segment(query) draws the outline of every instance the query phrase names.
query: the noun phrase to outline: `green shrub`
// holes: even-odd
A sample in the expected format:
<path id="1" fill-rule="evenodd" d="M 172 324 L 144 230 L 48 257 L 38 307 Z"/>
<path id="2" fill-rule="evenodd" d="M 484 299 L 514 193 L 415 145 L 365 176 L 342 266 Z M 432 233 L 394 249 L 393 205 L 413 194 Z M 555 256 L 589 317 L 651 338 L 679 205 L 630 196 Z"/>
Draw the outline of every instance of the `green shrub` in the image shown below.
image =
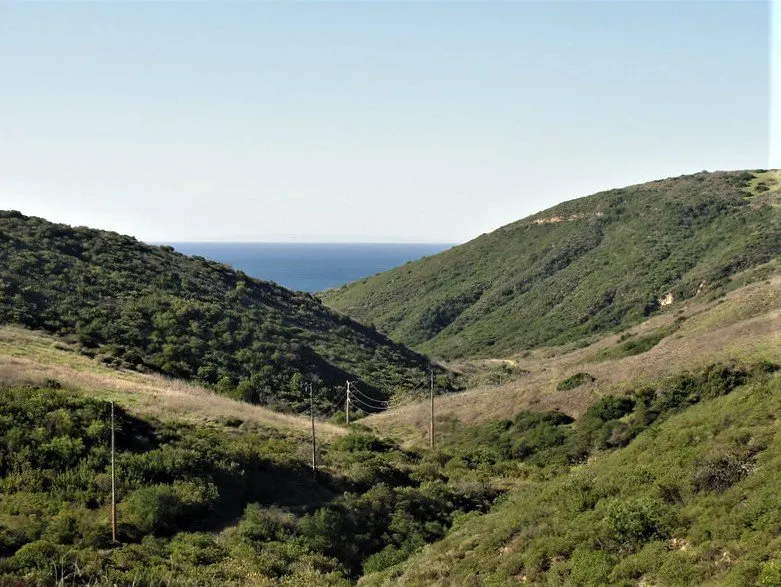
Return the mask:
<path id="1" fill-rule="evenodd" d="M 224 550 L 209 534 L 201 533 L 178 533 L 169 544 L 171 560 L 175 565 L 181 568 L 201 567 L 219 562 L 227 555 Z"/>
<path id="2" fill-rule="evenodd" d="M 631 499 L 612 499 L 609 504 L 605 515 L 606 529 L 605 536 L 606 542 L 619 552 L 631 552 L 635 551 L 648 541 L 667 538 L 672 530 L 675 520 L 675 516 L 669 505 L 659 500 L 651 498 Z"/>
<path id="3" fill-rule="evenodd" d="M 584 418 L 600 422 L 606 422 L 620 418 L 630 413 L 633 409 L 635 405 L 634 399 L 628 396 L 605 396 L 589 407 L 584 416 Z"/>
<path id="4" fill-rule="evenodd" d="M 781 564 L 779 561 L 773 560 L 762 565 L 759 578 L 759 585 L 762 587 L 781 587 Z"/>
<path id="5" fill-rule="evenodd" d="M 588 383 L 596 381 L 596 377 L 584 372 L 579 372 L 559 382 L 556 387 L 556 390 L 561 391 L 573 389 Z"/>
<path id="6" fill-rule="evenodd" d="M 614 561 L 608 553 L 598 550 L 594 550 L 586 546 L 582 546 L 575 549 L 570 559 L 571 571 L 570 579 L 572 584 L 597 587 L 608 584 Z"/>
<path id="7" fill-rule="evenodd" d="M 21 546 L 16 552 L 11 561 L 14 567 L 23 574 L 35 570 L 51 570 L 53 561 L 57 560 L 60 550 L 56 545 L 47 540 L 38 540 Z"/>
<path id="8" fill-rule="evenodd" d="M 294 516 L 276 508 L 265 508 L 259 504 L 253 503 L 247 505 L 237 530 L 241 535 L 254 542 L 266 542 L 276 540 L 282 541 L 289 537 L 295 529 Z"/>

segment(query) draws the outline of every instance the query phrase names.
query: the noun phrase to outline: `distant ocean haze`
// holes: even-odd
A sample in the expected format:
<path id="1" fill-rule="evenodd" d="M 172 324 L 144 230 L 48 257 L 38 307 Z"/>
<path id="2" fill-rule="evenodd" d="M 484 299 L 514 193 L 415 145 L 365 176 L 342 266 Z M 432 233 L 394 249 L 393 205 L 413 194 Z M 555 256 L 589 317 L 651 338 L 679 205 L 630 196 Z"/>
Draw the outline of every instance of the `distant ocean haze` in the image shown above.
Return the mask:
<path id="1" fill-rule="evenodd" d="M 407 243 L 240 243 L 182 243 L 168 242 L 163 244 L 171 246 L 183 254 L 199 256 L 228 264 L 255 278 L 271 281 L 288 288 L 312 293 L 335 287 L 385 271 L 414 260 L 441 252 L 453 246 L 452 244 L 434 243 L 411 244 Z"/>

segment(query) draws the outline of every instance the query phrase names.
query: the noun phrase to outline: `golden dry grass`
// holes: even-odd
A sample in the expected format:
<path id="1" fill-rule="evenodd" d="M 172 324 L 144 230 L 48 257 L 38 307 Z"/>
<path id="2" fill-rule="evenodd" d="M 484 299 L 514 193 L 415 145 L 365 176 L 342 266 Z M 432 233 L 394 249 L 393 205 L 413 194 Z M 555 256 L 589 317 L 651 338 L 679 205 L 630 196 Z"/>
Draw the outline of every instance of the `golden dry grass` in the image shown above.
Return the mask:
<path id="1" fill-rule="evenodd" d="M 602 394 L 625 392 L 642 384 L 652 382 L 687 369 L 693 369 L 718 361 L 753 361 L 762 359 L 781 363 L 781 274 L 767 280 L 735 290 L 721 300 L 704 302 L 696 298 L 685 304 L 673 305 L 667 313 L 655 317 L 631 329 L 632 333 L 641 335 L 670 324 L 679 316 L 686 317 L 679 330 L 645 353 L 619 359 L 598 361 L 598 352 L 611 347 L 619 341 L 619 335 L 609 335 L 584 348 L 562 347 L 537 349 L 530 354 L 478 361 L 455 367 L 472 368 L 491 367 L 503 362 L 531 372 L 502 385 L 488 385 L 435 399 L 438 418 L 455 417 L 467 424 L 493 419 L 507 418 L 524 409 L 548 410 L 558 409 L 577 417 Z M 56 380 L 66 388 L 118 401 L 134 412 L 159 418 L 218 424 L 229 419 L 238 419 L 258 425 L 304 434 L 309 430 L 308 418 L 283 414 L 220 396 L 206 389 L 162 376 L 114 369 L 72 351 L 52 337 L 17 327 L 0 327 L 0 383 L 42 385 L 49 379 Z M 426 400 L 360 420 L 380 434 L 394 437 L 410 445 L 423 444 L 427 439 L 429 404 Z M 592 374 L 597 381 L 568 391 L 556 391 L 556 384 L 580 370 Z M 319 421 L 318 432 L 326 438 L 344 434 L 344 428 Z"/>
<path id="2" fill-rule="evenodd" d="M 667 313 L 653 318 L 631 329 L 632 333 L 643 334 L 672 323 L 679 316 L 687 317 L 680 328 L 647 352 L 625 358 L 599 361 L 597 353 L 619 342 L 619 335 L 610 335 L 585 348 L 550 348 L 536 350 L 528 356 L 514 356 L 504 358 L 531 372 L 500 386 L 485 386 L 435 399 L 437 417 L 454 417 L 468 424 L 491 419 L 507 418 L 524 409 L 547 410 L 558 409 L 577 417 L 602 394 L 626 392 L 645 383 L 650 383 L 685 370 L 695 369 L 714 362 L 767 360 L 781 363 L 781 275 L 776 275 L 768 280 L 735 290 L 719 301 L 704 302 L 696 298 L 685 304 L 674 304 Z M 404 440 L 409 444 L 422 444 L 427 438 L 430 404 L 423 402 L 368 417 L 361 421 L 379 433 Z M 597 381 L 568 391 L 556 391 L 556 384 L 580 370 L 592 374 Z"/>
<path id="3" fill-rule="evenodd" d="M 270 428 L 283 429 L 292 433 L 308 433 L 310 426 L 309 418 L 280 413 L 221 396 L 199 386 L 153 374 L 144 374 L 133 371 L 112 369 L 95 360 L 74 352 L 50 336 L 16 327 L 4 326 L 0 328 L 0 385 L 44 385 L 49 380 L 55 380 L 65 388 L 92 396 L 115 400 L 132 412 L 161 419 L 176 419 L 200 424 L 211 423 L 218 425 L 232 419 Z M 318 434 L 326 438 L 345 434 L 344 429 L 325 422 L 317 422 Z"/>

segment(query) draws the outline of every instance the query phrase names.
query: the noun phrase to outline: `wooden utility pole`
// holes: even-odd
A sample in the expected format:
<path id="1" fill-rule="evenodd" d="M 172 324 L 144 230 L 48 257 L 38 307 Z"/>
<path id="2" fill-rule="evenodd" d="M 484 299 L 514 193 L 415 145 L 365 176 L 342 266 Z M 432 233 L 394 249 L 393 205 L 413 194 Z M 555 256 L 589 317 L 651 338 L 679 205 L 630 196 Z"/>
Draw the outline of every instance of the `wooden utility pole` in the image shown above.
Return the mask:
<path id="1" fill-rule="evenodd" d="M 312 454 L 312 463 L 313 479 L 317 479 L 317 471 L 316 448 L 315 425 L 314 409 L 313 392 L 313 386 L 311 382 L 309 383 L 310 399 L 311 430 Z"/>
<path id="2" fill-rule="evenodd" d="M 430 372 L 430 447 L 434 449 L 434 374 L 433 369 Z"/>
<path id="3" fill-rule="evenodd" d="M 350 422 L 350 383 L 348 379 L 347 384 L 347 388 L 345 408 L 346 418 L 346 425 L 349 426 Z"/>
<path id="4" fill-rule="evenodd" d="M 111 400 L 111 514 L 112 540 L 115 544 L 117 541 L 117 527 L 116 504 L 115 477 L 115 437 L 114 402 Z"/>

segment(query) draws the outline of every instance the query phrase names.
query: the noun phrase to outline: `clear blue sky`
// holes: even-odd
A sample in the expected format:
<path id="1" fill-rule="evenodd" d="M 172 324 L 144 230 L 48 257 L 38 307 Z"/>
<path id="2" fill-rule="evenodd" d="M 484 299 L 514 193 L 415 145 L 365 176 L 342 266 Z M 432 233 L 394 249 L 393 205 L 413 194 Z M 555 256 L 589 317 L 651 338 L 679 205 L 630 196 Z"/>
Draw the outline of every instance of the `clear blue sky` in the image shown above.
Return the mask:
<path id="1" fill-rule="evenodd" d="M 762 2 L 276 2 L 166 2 L 0 2 L 0 206 L 72 224 L 112 229 L 151 241 L 213 240 L 292 241 L 419 241 L 460 242 L 559 202 L 606 188 L 702 170 L 766 167 L 770 165 L 770 4 Z M 781 154 L 781 142 L 774 141 L 774 158 Z"/>

